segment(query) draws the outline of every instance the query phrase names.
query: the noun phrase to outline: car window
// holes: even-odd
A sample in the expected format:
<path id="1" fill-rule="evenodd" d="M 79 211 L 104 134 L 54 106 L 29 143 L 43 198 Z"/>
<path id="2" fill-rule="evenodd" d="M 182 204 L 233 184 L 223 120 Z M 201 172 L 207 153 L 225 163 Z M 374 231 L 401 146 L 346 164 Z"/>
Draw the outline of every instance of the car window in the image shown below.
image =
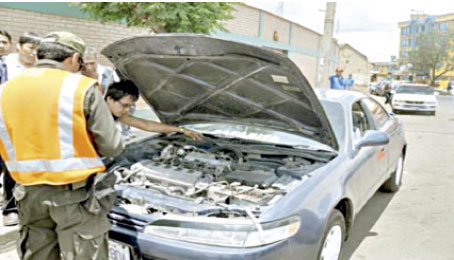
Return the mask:
<path id="1" fill-rule="evenodd" d="M 388 113 L 374 100 L 370 98 L 366 98 L 361 101 L 367 110 L 370 111 L 373 121 L 377 130 L 382 128 L 389 118 Z"/>
<path id="2" fill-rule="evenodd" d="M 365 131 L 373 129 L 366 116 L 366 114 L 358 101 L 352 105 L 352 118 L 353 130 L 356 138 L 362 137 Z"/>

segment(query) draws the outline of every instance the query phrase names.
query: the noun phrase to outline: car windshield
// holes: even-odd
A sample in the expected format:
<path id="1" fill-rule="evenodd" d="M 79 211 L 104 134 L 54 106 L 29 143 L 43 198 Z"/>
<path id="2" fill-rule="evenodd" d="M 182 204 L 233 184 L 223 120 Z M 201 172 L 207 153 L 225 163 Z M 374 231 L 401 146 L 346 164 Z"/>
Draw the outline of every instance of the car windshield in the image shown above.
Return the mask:
<path id="1" fill-rule="evenodd" d="M 431 95 L 435 94 L 434 93 L 433 89 L 427 86 L 428 87 L 420 86 L 410 86 L 402 85 L 397 88 L 396 93 L 413 94 Z"/>

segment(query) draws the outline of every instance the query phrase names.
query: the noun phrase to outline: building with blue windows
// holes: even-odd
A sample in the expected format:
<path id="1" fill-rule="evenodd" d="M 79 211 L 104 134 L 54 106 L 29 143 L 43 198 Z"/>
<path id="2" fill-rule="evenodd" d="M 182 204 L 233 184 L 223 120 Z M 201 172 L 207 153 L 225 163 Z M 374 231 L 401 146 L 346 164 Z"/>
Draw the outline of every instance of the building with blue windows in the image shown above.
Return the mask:
<path id="1" fill-rule="evenodd" d="M 417 38 L 421 33 L 433 30 L 437 30 L 441 32 L 448 32 L 448 30 L 454 30 L 454 14 L 438 15 L 437 16 L 424 14 L 415 14 L 411 15 L 409 21 L 399 22 L 398 25 L 400 32 L 399 54 L 400 72 L 403 73 L 403 78 L 407 79 L 411 76 L 408 68 L 412 68 L 408 61 L 409 56 L 409 52 L 413 49 L 417 47 Z M 442 78 L 448 80 L 451 78 L 454 78 L 454 74 L 452 72 L 444 75 Z M 418 76 L 417 74 L 412 76 Z"/>
<path id="2" fill-rule="evenodd" d="M 434 29 L 438 30 L 442 32 L 447 32 L 449 27 L 450 28 L 454 29 L 454 14 L 440 15 L 436 16 L 424 14 L 415 14 L 410 16 L 410 20 L 398 23 L 400 30 L 399 58 L 404 62 L 408 57 L 408 53 L 411 49 L 416 47 L 417 43 L 416 39 L 419 34 L 423 32 L 429 31 Z"/>

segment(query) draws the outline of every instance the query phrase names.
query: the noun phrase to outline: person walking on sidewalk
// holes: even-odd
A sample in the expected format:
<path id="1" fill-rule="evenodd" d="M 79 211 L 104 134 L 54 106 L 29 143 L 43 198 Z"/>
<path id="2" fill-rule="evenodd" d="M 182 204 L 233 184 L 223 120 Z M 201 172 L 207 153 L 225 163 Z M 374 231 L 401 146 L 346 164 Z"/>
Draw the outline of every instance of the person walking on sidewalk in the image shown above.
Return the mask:
<path id="1" fill-rule="evenodd" d="M 20 75 L 4 84 L 0 89 L 0 129 L 0 153 L 12 177 L 18 184 L 14 190 L 14 196 L 17 202 L 20 222 L 20 237 L 18 241 L 18 252 L 21 259 L 108 259 L 108 231 L 110 226 L 107 215 L 113 204 L 115 193 L 113 189 L 115 178 L 114 174 L 107 174 L 101 156 L 109 157 L 118 155 L 123 150 L 123 143 L 119 132 L 116 128 L 110 112 L 94 79 L 76 74 L 83 66 L 82 55 L 85 50 L 85 43 L 80 37 L 68 32 L 53 32 L 44 37 L 37 50 L 38 61 L 33 68 L 27 69 Z"/>

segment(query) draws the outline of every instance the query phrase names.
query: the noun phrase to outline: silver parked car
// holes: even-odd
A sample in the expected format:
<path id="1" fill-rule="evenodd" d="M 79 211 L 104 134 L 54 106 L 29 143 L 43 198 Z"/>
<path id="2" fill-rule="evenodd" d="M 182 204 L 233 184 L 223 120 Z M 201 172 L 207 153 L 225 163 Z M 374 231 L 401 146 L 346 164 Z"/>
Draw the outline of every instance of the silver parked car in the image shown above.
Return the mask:
<path id="1" fill-rule="evenodd" d="M 355 222 L 355 216 L 379 187 L 389 191 L 397 191 L 401 185 L 406 145 L 401 121 L 368 96 L 357 92 L 336 90 L 316 94 L 300 71 L 286 56 L 254 46 L 197 35 L 177 34 L 133 37 L 113 43 L 102 51 L 113 62 L 122 78 L 132 80 L 139 87 L 141 95 L 152 107 L 162 122 L 183 126 L 204 133 L 203 142 L 195 142 L 178 133 L 157 135 L 129 145 L 123 154 L 112 162 L 110 170 L 119 177 L 116 187 L 118 194 L 116 205 L 109 216 L 113 224 L 110 233 L 110 259 L 338 259 L 345 241 Z"/>

